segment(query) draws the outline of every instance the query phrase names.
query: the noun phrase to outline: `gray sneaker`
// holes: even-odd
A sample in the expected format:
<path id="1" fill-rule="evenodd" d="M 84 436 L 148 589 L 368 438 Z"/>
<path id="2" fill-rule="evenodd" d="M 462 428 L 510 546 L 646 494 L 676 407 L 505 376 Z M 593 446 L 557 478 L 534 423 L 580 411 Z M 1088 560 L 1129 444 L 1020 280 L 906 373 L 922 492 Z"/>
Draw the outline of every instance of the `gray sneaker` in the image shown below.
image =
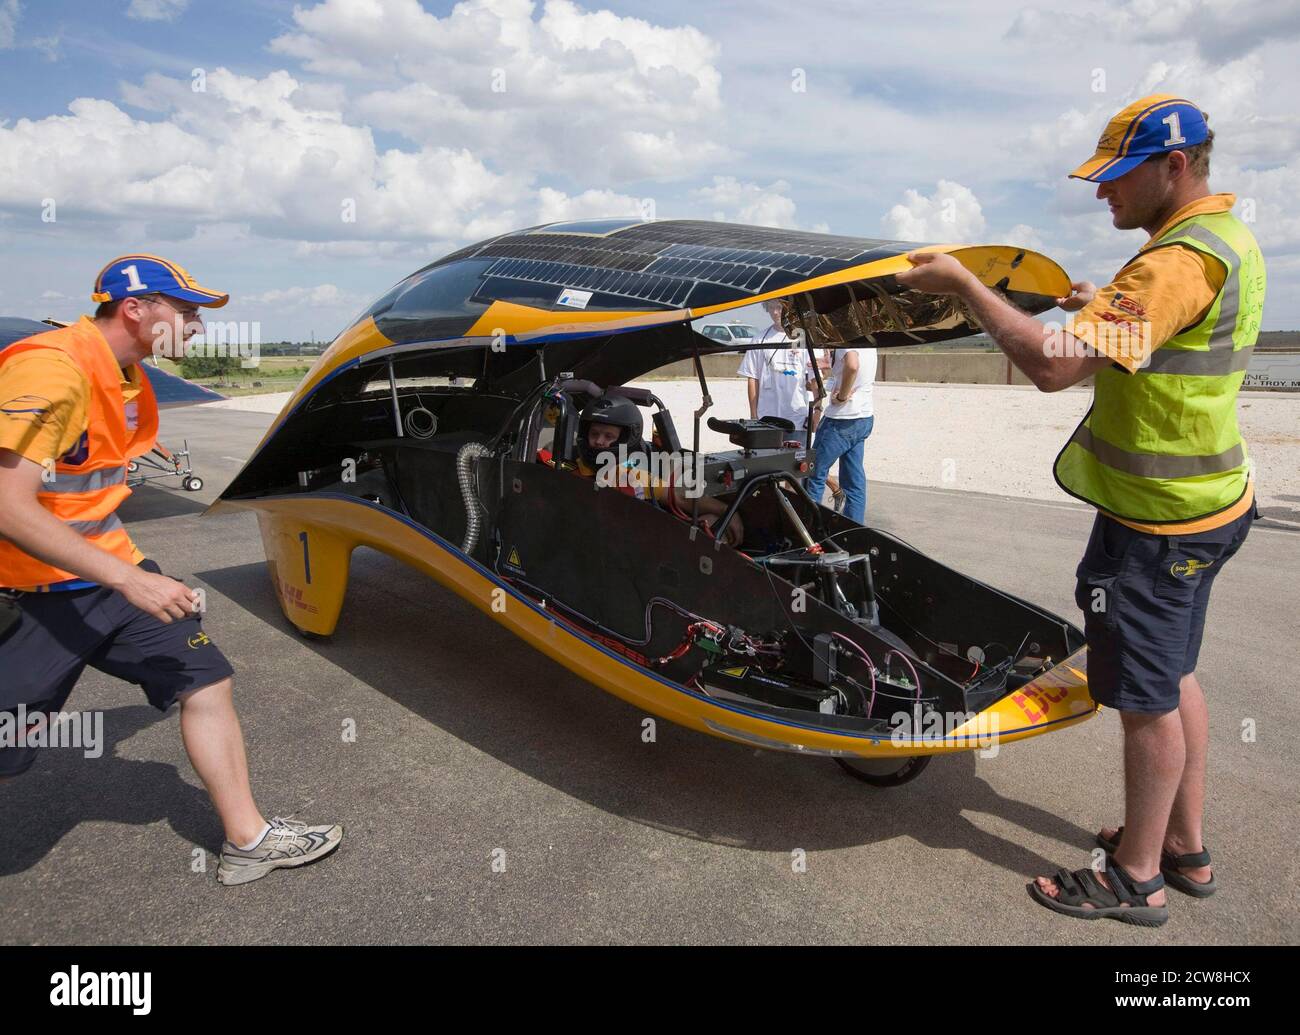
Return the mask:
<path id="1" fill-rule="evenodd" d="M 341 842 L 344 830 L 340 825 L 322 826 L 311 826 L 291 818 L 274 817 L 270 822 L 270 829 L 256 846 L 246 851 L 239 848 L 228 841 L 223 844 L 217 874 L 217 881 L 224 885 L 236 885 L 258 880 L 275 868 L 295 867 L 314 862 L 335 850 Z"/>

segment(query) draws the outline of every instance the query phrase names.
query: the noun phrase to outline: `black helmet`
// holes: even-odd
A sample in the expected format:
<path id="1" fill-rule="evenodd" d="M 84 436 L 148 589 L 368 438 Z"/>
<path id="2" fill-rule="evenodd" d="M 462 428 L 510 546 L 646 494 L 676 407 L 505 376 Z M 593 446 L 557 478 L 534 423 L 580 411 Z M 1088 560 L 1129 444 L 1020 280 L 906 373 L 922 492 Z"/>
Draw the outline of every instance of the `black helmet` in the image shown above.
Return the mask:
<path id="1" fill-rule="evenodd" d="M 616 445 L 624 445 L 629 453 L 642 451 L 643 418 L 637 405 L 623 396 L 607 392 L 589 403 L 580 413 L 578 450 L 583 459 L 594 466 L 597 453 L 589 446 L 589 431 L 592 423 L 604 423 L 621 429 Z"/>

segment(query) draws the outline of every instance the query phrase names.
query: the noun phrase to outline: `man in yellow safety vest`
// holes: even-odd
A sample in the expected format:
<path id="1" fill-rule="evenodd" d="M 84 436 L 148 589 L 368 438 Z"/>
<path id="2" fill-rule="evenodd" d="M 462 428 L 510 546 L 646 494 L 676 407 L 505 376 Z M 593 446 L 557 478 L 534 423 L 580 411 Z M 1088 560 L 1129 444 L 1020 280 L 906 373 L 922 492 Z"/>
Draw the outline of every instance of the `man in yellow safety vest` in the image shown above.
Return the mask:
<path id="1" fill-rule="evenodd" d="M 1119 710 L 1124 728 L 1126 825 L 1102 830 L 1096 838 L 1107 854 L 1104 869 L 1062 870 L 1026 885 L 1037 902 L 1066 915 L 1157 926 L 1167 921 L 1166 884 L 1200 898 L 1217 887 L 1201 834 L 1208 730 L 1205 700 L 1195 673 L 1212 581 L 1243 542 L 1256 515 L 1253 483 L 1236 417 L 1236 397 L 1259 331 L 1265 290 L 1264 260 L 1248 226 L 1231 213 L 1235 195 L 1210 193 L 1208 175 L 1213 136 L 1202 110 L 1183 98 L 1156 94 L 1131 104 L 1110 120 L 1093 156 L 1070 175 L 1097 184 L 1118 229 L 1146 229 L 1150 239 L 1101 291 L 1083 280 L 1058 304 L 1077 315 L 1065 329 L 1040 323 L 1011 306 L 946 254 L 914 253 L 898 281 L 907 287 L 961 297 L 983 328 L 1042 391 L 1056 391 L 1095 376 L 1094 404 L 1058 456 L 1054 475 L 1064 491 L 1098 508 L 1092 534 L 1077 572 L 1076 601 L 1085 614 L 1090 689 L 1095 701 Z"/>

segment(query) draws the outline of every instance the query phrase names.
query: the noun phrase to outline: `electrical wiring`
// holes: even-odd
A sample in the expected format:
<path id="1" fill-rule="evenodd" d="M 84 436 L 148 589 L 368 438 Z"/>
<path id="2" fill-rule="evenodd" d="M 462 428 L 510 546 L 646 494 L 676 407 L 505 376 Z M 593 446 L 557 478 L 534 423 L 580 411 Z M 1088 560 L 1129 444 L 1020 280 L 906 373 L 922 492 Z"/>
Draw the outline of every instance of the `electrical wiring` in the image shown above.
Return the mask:
<path id="1" fill-rule="evenodd" d="M 876 679 L 877 668 L 864 649 L 850 638 L 834 633 L 856 650 L 867 661 L 872 678 L 871 686 L 867 686 L 845 673 L 838 673 L 839 678 L 850 685 L 861 694 L 866 717 L 871 717 L 875 697 L 880 696 L 909 703 L 916 703 L 911 699 L 894 694 L 880 688 Z M 791 623 L 790 628 L 802 644 L 811 654 L 815 654 L 815 649 L 803 635 L 795 624 Z M 782 601 L 781 595 L 774 582 L 769 568 L 765 564 L 762 567 L 768 579 L 769 585 L 778 602 Z M 922 701 L 918 680 L 916 701 Z"/>
<path id="2" fill-rule="evenodd" d="M 883 661 L 887 664 L 890 657 L 896 654 L 912 673 L 913 681 L 917 691 L 916 698 L 919 703 L 921 688 L 919 677 L 910 659 L 900 651 L 896 649 L 891 649 L 884 657 Z"/>

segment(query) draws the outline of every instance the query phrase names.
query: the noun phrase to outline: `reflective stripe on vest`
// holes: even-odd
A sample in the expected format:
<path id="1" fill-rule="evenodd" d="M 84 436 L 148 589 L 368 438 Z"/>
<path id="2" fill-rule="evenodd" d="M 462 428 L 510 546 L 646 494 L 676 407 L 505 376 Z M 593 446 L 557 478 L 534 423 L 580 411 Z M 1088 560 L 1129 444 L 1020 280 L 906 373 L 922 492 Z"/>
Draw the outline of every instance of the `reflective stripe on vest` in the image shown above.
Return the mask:
<path id="1" fill-rule="evenodd" d="M 1059 454 L 1053 469 L 1057 482 L 1068 493 L 1120 518 L 1155 523 L 1191 521 L 1221 511 L 1239 500 L 1249 481 L 1246 450 L 1237 425 L 1236 399 L 1259 329 L 1265 290 L 1264 260 L 1248 227 L 1225 211 L 1191 217 L 1142 249 L 1178 246 L 1214 256 L 1226 269 L 1223 285 L 1201 319 L 1156 348 L 1147 364 L 1130 374 L 1110 365 L 1096 372 L 1093 405 Z"/>
<path id="2" fill-rule="evenodd" d="M 1141 477 L 1169 479 L 1183 478 L 1229 471 L 1243 463 L 1246 459 L 1243 447 L 1238 444 L 1221 453 L 1210 456 L 1186 456 L 1169 454 L 1132 452 L 1095 437 L 1088 427 L 1080 425 L 1071 440 L 1095 455 L 1107 466 Z"/>
<path id="3" fill-rule="evenodd" d="M 85 537 L 93 538 L 125 527 L 115 513 L 101 519 L 94 521 L 65 521 L 65 525 Z"/>
<path id="4" fill-rule="evenodd" d="M 1191 225 L 1176 236 L 1193 238 L 1208 246 L 1222 259 L 1228 262 L 1228 271 L 1224 282 L 1219 317 L 1210 335 L 1208 350 L 1157 348 L 1139 373 L 1171 373 L 1203 376 L 1224 375 L 1247 369 L 1254 347 L 1253 343 L 1234 350 L 1234 333 L 1240 305 L 1240 281 L 1238 275 L 1242 258 L 1220 237 L 1201 225 Z"/>
<path id="5" fill-rule="evenodd" d="M 43 484 L 40 493 L 79 493 L 90 492 L 125 483 L 126 477 L 126 466 L 121 466 L 92 471 L 82 474 L 72 474 L 56 471 L 54 479 L 48 483 Z"/>

